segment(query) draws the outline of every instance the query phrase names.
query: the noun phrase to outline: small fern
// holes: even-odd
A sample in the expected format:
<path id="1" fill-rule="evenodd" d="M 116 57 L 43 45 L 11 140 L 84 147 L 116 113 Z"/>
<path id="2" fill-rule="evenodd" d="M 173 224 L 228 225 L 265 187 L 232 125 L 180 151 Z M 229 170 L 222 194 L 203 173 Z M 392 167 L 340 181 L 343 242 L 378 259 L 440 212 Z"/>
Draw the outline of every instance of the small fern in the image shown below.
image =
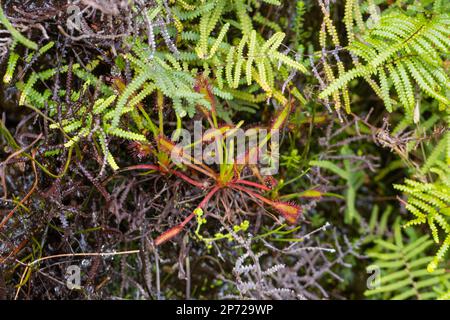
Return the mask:
<path id="1" fill-rule="evenodd" d="M 275 83 L 275 71 L 280 64 L 290 69 L 296 70 L 302 73 L 307 73 L 306 69 L 302 64 L 282 53 L 278 51 L 285 36 L 283 32 L 277 32 L 268 40 L 259 39 L 255 30 L 252 30 L 248 36 L 244 35 L 237 46 L 232 46 L 225 50 L 225 48 L 221 50 L 222 54 L 214 61 L 209 62 L 212 66 L 216 78 L 220 84 L 219 88 L 223 88 L 225 83 L 231 89 L 237 89 L 242 83 L 244 79 L 248 87 L 255 82 L 265 91 L 268 96 L 273 96 L 282 102 L 285 102 L 276 88 Z M 218 66 L 224 64 L 226 68 L 218 68 Z M 246 50 L 248 55 L 243 55 Z"/>
<path id="2" fill-rule="evenodd" d="M 439 263 L 444 260 L 446 254 L 450 246 L 450 223 L 449 219 L 450 215 L 450 169 L 444 163 L 437 163 L 441 166 L 429 169 L 440 177 L 433 183 L 427 183 L 406 179 L 404 185 L 395 184 L 393 187 L 408 195 L 406 209 L 414 215 L 415 219 L 411 220 L 405 224 L 405 227 L 423 224 L 428 224 L 435 242 L 441 245 L 435 256 L 428 265 L 428 271 L 431 272 L 435 271 Z M 438 227 L 445 233 L 443 239 L 440 238 Z"/>
<path id="3" fill-rule="evenodd" d="M 171 98 L 179 116 L 183 117 L 187 114 L 193 116 L 196 105 L 202 105 L 208 108 L 210 107 L 209 102 L 205 100 L 203 95 L 194 91 L 194 86 L 195 78 L 190 71 L 181 70 L 174 57 L 169 54 L 163 56 L 157 55 L 151 58 L 150 48 L 146 45 L 138 41 L 133 44 L 133 54 L 128 54 L 123 57 L 130 62 L 135 74 L 133 79 L 126 87 L 118 99 L 116 106 L 113 111 L 111 124 L 113 129 L 119 125 L 119 120 L 124 114 L 129 112 L 133 109 L 132 105 L 125 106 L 129 101 L 131 97 L 140 97 L 134 100 L 133 104 L 151 94 L 150 88 L 157 88 L 166 96 Z M 171 67 L 168 63 L 174 64 L 175 68 Z"/>
<path id="4" fill-rule="evenodd" d="M 377 245 L 368 252 L 368 256 L 374 260 L 373 265 L 380 268 L 381 273 L 378 285 L 366 291 L 365 294 L 368 297 L 375 297 L 394 300 L 416 299 L 421 300 L 435 299 L 442 295 L 439 292 L 445 282 L 450 279 L 450 274 L 443 269 L 437 269 L 434 273 L 430 274 L 425 267 L 433 258 L 426 255 L 426 251 L 433 244 L 428 235 L 417 238 L 413 236 L 405 243 L 398 221 L 394 226 L 394 239 L 388 240 L 377 239 L 373 242 Z"/>
<path id="5" fill-rule="evenodd" d="M 125 91 L 118 100 L 114 91 L 94 75 L 92 73 L 98 62 L 93 61 L 86 69 L 82 70 L 78 64 L 73 64 L 70 68 L 71 73 L 77 77 L 83 83 L 83 87 L 79 90 L 73 90 L 70 96 L 69 103 L 74 103 L 79 102 L 81 97 L 89 88 L 96 87 L 100 89 L 101 96 L 91 103 L 88 100 L 81 105 L 74 114 L 64 119 L 61 123 L 55 122 L 50 125 L 50 129 L 57 129 L 62 131 L 68 138 L 63 147 L 70 148 L 88 137 L 92 136 L 99 142 L 101 151 L 106 158 L 107 163 L 115 170 L 119 168 L 107 146 L 108 137 L 117 137 L 125 140 L 136 141 L 147 141 L 145 135 L 116 127 L 112 127 L 111 121 L 116 111 L 118 103 L 126 97 L 130 97 L 132 93 L 128 95 Z M 19 101 L 19 105 L 32 106 L 42 110 L 46 105 L 49 109 L 49 117 L 57 117 L 57 107 L 56 102 L 50 100 L 52 92 L 47 89 L 42 92 L 35 88 L 41 82 L 45 82 L 52 81 L 54 76 L 58 73 L 63 75 L 69 71 L 69 66 L 63 66 L 58 69 L 54 68 L 42 71 L 37 73 L 33 71 L 24 84 L 18 85 L 21 91 L 21 95 Z M 133 96 L 133 98 L 125 110 L 127 112 L 131 112 L 136 105 L 148 94 L 151 93 L 154 87 L 144 87 L 143 92 L 146 94 Z M 64 103 L 61 107 L 61 112 L 66 113 L 69 107 Z M 66 95 L 66 90 L 60 89 L 58 95 L 62 97 Z M 126 88 L 132 88 L 131 85 Z"/>
<path id="6" fill-rule="evenodd" d="M 365 64 L 359 63 L 352 69 L 342 74 L 334 80 L 320 93 L 319 98 L 323 99 L 339 92 L 343 93 L 347 92 L 346 87 L 351 80 L 362 77 L 370 80 L 370 76 L 378 78 L 379 84 L 375 86 L 376 92 L 383 100 L 388 111 L 393 111 L 391 91 L 395 91 L 401 105 L 405 108 L 407 117 L 412 119 L 416 100 L 415 95 L 416 85 L 427 95 L 433 98 L 446 107 L 450 106 L 450 100 L 447 94 L 450 84 L 448 76 L 444 70 L 442 56 L 447 53 L 450 46 L 449 36 L 450 22 L 448 14 L 436 14 L 430 18 L 418 15 L 413 17 L 396 11 L 383 16 L 377 24 L 371 29 L 367 33 L 361 41 L 352 41 L 354 37 L 351 26 L 352 20 L 349 13 L 352 1 L 347 1 L 345 22 L 351 43 L 348 48 L 352 54 L 364 60 Z"/>
<path id="7" fill-rule="evenodd" d="M 296 70 L 302 73 L 307 73 L 306 66 L 278 50 L 286 34 L 278 30 L 267 40 L 253 28 L 252 20 L 249 15 L 250 6 L 241 0 L 233 0 L 231 7 L 227 0 L 205 1 L 205 7 L 213 3 L 213 7 L 209 7 L 200 13 L 201 17 L 198 27 L 191 30 L 184 30 L 181 35 L 182 40 L 194 42 L 196 56 L 192 56 L 190 52 L 180 52 L 179 59 L 202 68 L 206 74 L 213 73 L 215 79 L 214 84 L 219 89 L 229 94 L 233 94 L 238 87 L 240 97 L 234 97 L 240 99 L 244 98 L 248 102 L 255 102 L 253 96 L 247 95 L 243 85 L 251 86 L 256 85 L 264 91 L 266 95 L 265 99 L 273 97 L 282 104 L 286 103 L 286 99 L 277 89 L 276 80 L 285 78 L 290 70 Z M 234 40 L 232 46 L 227 38 L 233 37 L 237 32 L 242 34 L 240 41 Z M 177 10 L 183 18 L 189 19 L 182 12 L 186 10 L 186 14 L 191 11 L 186 9 L 185 6 L 180 6 Z M 277 28 L 275 24 L 265 20 L 259 19 L 260 23 Z M 302 102 L 306 101 L 295 87 L 292 94 L 301 97 Z M 237 21 L 228 18 L 229 11 L 234 11 Z M 268 1 L 269 4 L 279 5 L 279 1 Z M 227 13 L 227 19 L 223 16 Z M 223 24 L 223 20 L 228 22 Z"/>

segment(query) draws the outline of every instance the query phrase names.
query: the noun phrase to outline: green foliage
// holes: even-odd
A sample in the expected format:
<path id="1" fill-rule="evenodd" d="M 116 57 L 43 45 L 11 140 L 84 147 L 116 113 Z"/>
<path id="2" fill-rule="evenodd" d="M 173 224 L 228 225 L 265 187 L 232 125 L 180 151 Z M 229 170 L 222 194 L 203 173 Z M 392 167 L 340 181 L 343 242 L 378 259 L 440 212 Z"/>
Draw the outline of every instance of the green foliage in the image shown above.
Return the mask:
<path id="1" fill-rule="evenodd" d="M 253 29 L 251 20 L 247 12 L 250 8 L 242 1 L 233 1 L 232 9 L 236 12 L 238 27 L 235 22 L 222 24 L 223 15 L 229 13 L 226 0 L 209 1 L 197 8 L 185 2 L 179 2 L 173 7 L 181 32 L 181 39 L 187 43 L 196 42 L 195 52 L 180 50 L 174 53 L 161 50 L 155 52 L 153 43 L 145 44 L 140 39 L 129 39 L 128 45 L 132 49 L 116 58 L 116 68 L 121 72 L 125 72 L 125 65 L 128 64 L 133 75 L 130 83 L 120 83 L 118 93 L 94 75 L 94 70 L 100 61 L 93 61 L 87 68 L 83 68 L 77 63 L 70 67 L 70 77 L 75 76 L 84 83 L 82 90 L 61 89 L 56 93 L 63 98 L 69 90 L 71 103 L 79 103 L 84 95 L 95 88 L 100 88 L 101 96 L 91 103 L 84 103 L 77 109 L 77 113 L 59 123 L 52 124 L 52 129 L 59 129 L 68 134 L 68 141 L 63 145 L 67 148 L 91 136 L 96 137 L 103 152 L 114 169 L 118 168 L 107 148 L 107 141 L 109 136 L 134 141 L 147 142 L 145 135 L 120 127 L 122 119 L 133 119 L 134 125 L 141 131 L 155 131 L 152 121 L 141 104 L 158 91 L 166 98 L 165 104 L 170 102 L 178 117 L 193 116 L 198 105 L 210 110 L 212 101 L 201 92 L 196 92 L 196 84 L 199 71 L 207 76 L 212 72 L 216 78 L 208 84 L 216 97 L 229 101 L 236 99 L 254 104 L 273 96 L 283 104 L 287 101 L 277 88 L 277 74 L 276 69 L 280 67 L 283 75 L 293 68 L 306 74 L 306 68 L 300 63 L 278 51 L 285 36 L 284 32 L 276 32 L 267 41 Z M 17 84 L 21 92 L 19 105 L 30 105 L 39 109 L 49 108 L 49 116 L 55 119 L 58 109 L 57 103 L 49 98 L 55 94 L 45 85 L 61 76 L 69 73 L 69 65 L 30 73 L 25 81 Z M 12 79 L 19 56 L 14 50 L 13 44 L 3 82 L 9 83 Z M 34 54 L 30 54 L 25 60 L 29 63 L 52 48 L 54 42 L 49 42 Z M 238 45 L 231 45 L 228 41 L 230 32 L 244 35 Z M 236 111 L 250 108 L 243 104 L 231 103 L 231 107 Z M 157 6 L 149 15 L 150 21 L 162 10 L 162 6 Z M 229 114 L 218 105 L 218 114 L 229 119 Z M 255 94 L 255 84 L 264 91 L 266 95 Z M 244 81 L 241 76 L 245 76 L 247 90 L 241 88 Z M 24 44 L 22 38 L 15 33 L 17 42 Z M 200 17 L 198 26 L 189 22 Z M 65 113 L 70 106 L 63 106 L 59 112 Z M 218 33 L 216 37 L 211 36 L 217 29 Z"/>
<path id="2" fill-rule="evenodd" d="M 365 296 L 372 297 L 395 300 L 414 299 L 424 300 L 431 299 L 436 299 L 443 296 L 443 289 L 450 278 L 450 274 L 443 269 L 437 269 L 431 274 L 426 270 L 426 266 L 433 259 L 427 256 L 427 249 L 433 244 L 427 235 L 420 237 L 414 235 L 410 235 L 406 242 L 403 236 L 398 221 L 394 227 L 394 238 L 389 240 L 378 239 L 374 240 L 375 247 L 368 251 L 368 256 L 375 261 L 371 265 L 381 269 L 379 283 L 372 283 L 373 288 L 366 291 Z"/>
<path id="3" fill-rule="evenodd" d="M 307 73 L 305 66 L 283 53 L 279 51 L 286 34 L 278 30 L 267 40 L 253 28 L 253 24 L 247 12 L 248 8 L 244 1 L 239 0 L 231 1 L 235 4 L 231 9 L 236 12 L 237 21 L 226 23 L 220 26 L 222 17 L 229 9 L 226 0 L 213 0 L 204 4 L 206 9 L 202 11 L 198 29 L 186 30 L 181 35 L 183 40 L 195 42 L 196 58 L 181 51 L 180 59 L 185 60 L 191 64 L 201 66 L 207 75 L 212 72 L 215 79 L 215 86 L 236 98 L 250 102 L 257 102 L 258 98 L 251 93 L 255 88 L 251 86 L 256 83 L 266 94 L 266 98 L 272 96 L 280 102 L 285 104 L 286 100 L 278 90 L 276 80 L 284 80 L 278 76 L 289 70 L 296 70 L 302 73 Z M 236 36 L 236 30 L 240 35 L 231 42 L 228 39 Z M 179 7 L 178 16 L 182 16 L 183 8 Z M 212 38 L 212 34 L 218 30 L 218 35 Z M 259 21 L 268 25 L 267 21 L 259 19 Z M 216 4 L 210 8 L 206 6 L 212 3 Z M 299 92 L 295 89 L 296 94 L 301 96 Z M 274 4 L 279 1 L 269 1 Z M 277 29 L 272 23 L 272 28 Z M 243 88 L 246 83 L 247 89 Z"/>
<path id="4" fill-rule="evenodd" d="M 273 250 L 267 257 L 277 267 L 281 261 L 289 266 L 284 280 L 299 276 L 312 279 L 308 286 L 340 295 L 361 275 L 341 270 L 345 259 L 337 238 L 348 244 L 363 243 L 369 257 L 382 271 L 380 285 L 366 291 L 366 297 L 389 299 L 450 299 L 450 275 L 445 270 L 450 242 L 450 155 L 449 6 L 446 1 L 378 0 L 315 1 L 241 0 L 161 1 L 145 2 L 143 16 L 138 10 L 140 1 L 124 1 L 132 14 L 118 30 L 132 36 L 107 35 L 106 20 L 91 24 L 99 15 L 83 16 L 96 33 L 79 36 L 50 31 L 38 40 L 39 26 L 22 29 L 17 19 L 8 19 L 0 7 L 0 21 L 7 36 L 2 48 L 4 99 L 18 109 L 0 125 L 0 142 L 7 142 L 0 151 L 9 155 L 0 166 L 0 189 L 15 194 L 11 202 L 25 211 L 33 199 L 34 186 L 23 202 L 18 202 L 19 185 L 6 175 L 36 167 L 57 181 L 56 187 L 36 181 L 40 195 L 36 207 L 59 205 L 73 209 L 73 215 L 84 210 L 110 210 L 97 216 L 93 230 L 109 228 L 111 210 L 117 214 L 114 227 L 130 239 L 142 239 L 142 252 L 170 240 L 194 225 L 193 234 L 210 249 L 235 257 L 243 249 Z M 195 120 L 201 120 L 202 129 L 214 129 L 226 135 L 241 127 L 280 130 L 280 169 L 277 179 L 261 176 L 258 165 L 242 165 L 226 161 L 236 146 L 225 144 L 224 138 L 215 140 L 221 164 L 174 163 L 170 153 L 178 150 L 169 138 L 171 133 L 179 136 L 182 128 L 191 129 Z M 35 112 L 33 126 L 22 122 L 14 134 L 7 127 L 21 117 L 25 107 Z M 184 242 L 178 263 L 191 251 L 204 259 L 204 245 Z M 342 276 L 342 284 L 316 279 L 316 269 Z M 99 191 L 108 201 L 108 206 L 91 196 L 77 202 L 85 190 Z M 72 173 L 69 189 L 79 189 L 73 198 L 70 190 L 65 190 L 65 172 Z M 360 262 L 356 246 L 350 249 L 351 265 Z M 179 224 L 179 220 L 202 196 L 204 200 Z M 401 206 L 414 216 L 408 221 L 400 220 Z M 314 275 L 303 275 L 302 260 L 307 262 Z M 323 108 L 333 103 L 339 117 Z M 53 174 L 46 166 L 61 167 L 60 174 Z M 86 248 L 96 241 L 86 233 Z M 129 229 L 146 221 L 145 230 Z M 362 79 L 374 90 L 370 93 L 358 80 Z M 190 274 L 189 284 L 197 285 L 194 272 Z M 406 197 L 396 197 L 391 184 Z M 79 169 L 84 173 L 83 181 L 76 180 Z M 144 179 L 133 170 L 146 170 Z M 85 234 L 75 229 L 66 236 Z M 112 22 L 119 25 L 122 17 L 115 16 Z M 335 253 L 337 263 L 326 260 Z M 127 240 L 126 249 L 138 242 Z M 333 235 L 324 232 L 332 224 Z M 279 201 L 296 200 L 302 205 Z M 89 179 L 95 189 L 83 184 Z M 163 284 L 171 283 L 169 272 Z M 314 263 L 325 258 L 323 267 Z M 27 145 L 29 136 L 38 139 Z M 198 139 L 193 145 L 209 143 Z M 77 216 L 86 226 L 91 222 Z M 114 172 L 106 175 L 107 164 Z M 268 228 L 270 217 L 277 221 Z M 276 210 L 264 210 L 262 203 Z M 138 208 L 140 215 L 129 214 Z M 168 253 L 163 248 L 155 255 Z M 180 275 L 185 272 L 179 263 Z"/>
<path id="5" fill-rule="evenodd" d="M 450 176 L 450 170 L 448 166 L 442 163 L 437 163 L 441 166 L 431 168 L 430 172 L 435 173 L 439 178 L 433 183 L 427 183 L 406 179 L 404 185 L 395 184 L 394 188 L 403 192 L 408 196 L 406 209 L 414 215 L 415 219 L 411 220 L 405 224 L 405 227 L 423 224 L 428 224 L 434 241 L 441 246 L 427 268 L 429 272 L 434 272 L 438 266 L 439 262 L 444 261 L 447 252 L 450 246 Z M 438 227 L 444 232 L 443 240 L 440 238 Z"/>
<path id="6" fill-rule="evenodd" d="M 16 67 L 17 63 L 19 59 L 19 54 L 13 51 L 16 45 L 16 41 L 11 45 L 10 50 L 10 52 L 7 64 L 7 68 L 3 78 L 3 82 L 7 84 L 8 83 L 10 83 L 13 77 Z"/>
<path id="7" fill-rule="evenodd" d="M 76 103 L 83 101 L 81 106 L 77 108 L 77 112 L 71 116 L 66 118 L 60 123 L 56 121 L 58 110 L 57 101 L 50 101 L 51 92 L 48 88 L 41 92 L 36 88 L 40 83 L 49 81 L 57 75 L 66 74 L 69 70 L 69 66 L 64 66 L 59 69 L 55 68 L 38 72 L 34 72 L 29 76 L 27 81 L 18 87 L 22 90 L 19 102 L 19 105 L 32 106 L 41 110 L 48 106 L 50 117 L 54 118 L 53 122 L 50 126 L 51 129 L 58 129 L 65 133 L 68 139 L 63 145 L 68 148 L 91 136 L 95 137 L 99 144 L 99 148 L 112 168 L 116 170 L 118 167 L 107 146 L 107 140 L 109 136 L 132 141 L 147 141 L 144 135 L 133 132 L 116 127 L 112 127 L 111 120 L 115 112 L 114 103 L 117 100 L 117 96 L 112 89 L 108 87 L 100 80 L 91 73 L 97 64 L 95 61 L 85 70 L 81 70 L 79 64 L 73 64 L 70 69 L 70 72 L 83 82 L 83 87 L 79 91 L 71 90 L 70 103 Z M 96 100 L 92 104 L 88 101 L 84 101 L 81 98 L 84 94 L 95 87 L 100 87 L 103 95 Z M 59 112 L 67 113 L 69 106 L 64 104 Z M 59 96 L 63 98 L 66 94 L 66 90 L 59 90 Z M 129 106 L 133 107 L 132 102 Z"/>
<path id="8" fill-rule="evenodd" d="M 131 97 L 137 96 L 140 101 L 153 92 L 150 88 L 157 88 L 166 96 L 172 99 L 174 108 L 180 117 L 184 117 L 187 113 L 192 117 L 195 111 L 195 106 L 199 104 L 204 106 L 210 108 L 210 103 L 206 100 L 202 94 L 194 92 L 195 76 L 187 69 L 182 69 L 175 58 L 168 53 L 163 56 L 156 55 L 151 58 L 149 47 L 139 42 L 135 42 L 132 49 L 134 54 L 128 54 L 123 57 L 130 62 L 132 67 L 135 72 L 134 77 L 119 98 L 112 117 L 112 128 L 117 127 L 122 116 L 134 109 L 132 104 L 125 106 Z M 136 99 L 133 104 L 138 102 Z"/>
<path id="9" fill-rule="evenodd" d="M 274 80 L 275 80 L 274 71 L 275 66 L 280 63 L 304 73 L 307 71 L 304 66 L 285 55 L 277 51 L 285 36 L 284 33 L 279 32 L 274 34 L 269 40 L 261 42 L 257 40 L 256 30 L 252 30 L 249 37 L 244 36 L 237 47 L 231 47 L 227 55 L 225 72 L 226 82 L 230 88 L 237 89 L 241 81 L 241 76 L 245 75 L 246 84 L 250 86 L 254 80 L 271 96 L 275 87 Z M 249 54 L 245 57 L 243 53 L 246 47 Z M 224 75 L 217 72 L 216 77 L 220 78 Z"/>
<path id="10" fill-rule="evenodd" d="M 305 1 L 301 0 L 297 0 L 295 8 L 296 8 L 295 17 L 294 24 L 293 22 L 294 40 L 294 45 L 299 49 L 304 48 L 304 44 L 302 42 L 303 38 L 307 35 L 306 29 L 304 23 L 304 17 L 306 13 Z"/>
<path id="11" fill-rule="evenodd" d="M 393 207 L 389 205 L 385 209 L 379 217 L 380 211 L 380 207 L 376 204 L 372 209 L 371 215 L 370 216 L 369 223 L 367 226 L 367 230 L 368 236 L 366 241 L 370 242 L 381 237 L 389 232 L 390 225 L 389 221 L 389 217 L 393 214 Z"/>
<path id="12" fill-rule="evenodd" d="M 444 161 L 449 167 L 450 163 L 450 130 L 447 129 L 443 134 L 442 138 L 439 141 L 433 148 L 433 149 L 426 160 L 421 169 L 422 174 L 426 174 L 438 161 Z M 450 125 L 450 115 L 448 112 L 445 120 L 446 126 L 449 127 Z"/>
<path id="13" fill-rule="evenodd" d="M 9 31 L 11 35 L 16 41 L 29 48 L 35 50 L 37 50 L 38 46 L 36 43 L 30 40 L 24 36 L 17 30 L 13 27 L 11 23 L 5 15 L 3 10 L 4 9 L 0 7 L 0 23 Z"/>
<path id="14" fill-rule="evenodd" d="M 343 168 L 340 167 L 333 162 L 328 160 L 310 161 L 310 166 L 317 166 L 328 170 L 334 173 L 346 181 L 346 189 L 345 193 L 346 207 L 344 222 L 350 224 L 355 220 L 360 222 L 360 216 L 357 210 L 356 205 L 356 198 L 358 189 L 362 186 L 364 178 L 364 172 L 360 171 L 355 171 L 354 166 L 348 158 L 343 161 Z M 348 147 L 344 147 L 340 150 L 342 155 L 351 155 L 351 151 Z"/>
<path id="15" fill-rule="evenodd" d="M 391 95 L 392 91 L 396 92 L 399 102 L 405 108 L 407 118 L 412 119 L 417 101 L 417 86 L 425 94 L 435 99 L 446 108 L 450 103 L 448 94 L 450 86 L 450 82 L 443 65 L 443 56 L 447 53 L 450 46 L 449 36 L 450 19 L 447 13 L 437 13 L 430 17 L 422 15 L 409 16 L 403 13 L 395 11 L 382 16 L 374 27 L 367 31 L 362 40 L 353 40 L 351 9 L 353 1 L 346 2 L 346 15 L 345 22 L 350 43 L 348 48 L 352 54 L 362 59 L 365 63 L 359 63 L 352 69 L 342 74 L 320 93 L 319 97 L 323 99 L 338 92 L 346 93 L 345 88 L 353 79 L 363 77 L 374 77 L 378 79 L 378 83 L 376 92 L 383 100 L 388 111 L 392 111 L 397 102 L 393 101 Z"/>

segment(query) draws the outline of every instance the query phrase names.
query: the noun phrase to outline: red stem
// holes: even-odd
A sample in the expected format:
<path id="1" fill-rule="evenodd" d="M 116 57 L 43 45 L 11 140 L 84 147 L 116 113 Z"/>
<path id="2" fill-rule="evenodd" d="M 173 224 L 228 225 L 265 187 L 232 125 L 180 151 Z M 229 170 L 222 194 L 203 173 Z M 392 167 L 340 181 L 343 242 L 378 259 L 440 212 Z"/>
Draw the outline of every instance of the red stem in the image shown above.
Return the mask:
<path id="1" fill-rule="evenodd" d="M 216 192 L 220 190 L 221 187 L 217 186 L 215 186 L 205 197 L 197 207 L 196 209 L 199 208 L 203 208 L 208 203 L 211 198 Z M 182 227 L 184 227 L 195 215 L 195 210 L 179 225 Z"/>
<path id="2" fill-rule="evenodd" d="M 219 186 L 215 186 L 205 197 L 202 201 L 198 206 L 198 208 L 202 208 L 208 203 L 210 199 L 217 191 L 221 189 L 221 187 Z"/>
<path id="3" fill-rule="evenodd" d="M 170 174 L 171 173 L 182 179 L 191 184 L 202 189 L 206 188 L 205 187 L 204 184 L 191 178 L 190 178 L 184 174 L 175 170 L 170 170 Z"/>
<path id="4" fill-rule="evenodd" d="M 163 171 L 159 166 L 150 164 L 142 164 L 140 165 L 136 165 L 127 167 L 121 170 L 121 171 L 140 170 L 153 170 L 163 172 Z M 202 189 L 205 189 L 204 184 L 200 182 L 190 178 L 184 174 L 175 170 L 169 170 L 170 173 L 173 174 L 187 182 L 193 185 Z"/>
<path id="5" fill-rule="evenodd" d="M 269 191 L 271 190 L 270 188 L 266 186 L 255 182 L 244 180 L 236 180 L 232 182 L 234 183 L 243 184 L 245 185 L 252 186 L 258 188 L 265 191 Z"/>
<path id="6" fill-rule="evenodd" d="M 183 220 L 183 222 L 178 225 L 174 227 L 173 227 L 162 234 L 155 240 L 155 244 L 158 246 L 167 241 L 171 239 L 180 233 L 187 223 L 195 217 L 195 209 L 190 215 Z M 211 198 L 216 192 L 220 190 L 221 186 L 215 186 L 205 197 L 197 207 L 198 208 L 202 208 L 208 203 Z"/>
<path id="7" fill-rule="evenodd" d="M 254 192 L 247 188 L 234 184 L 230 184 L 229 186 L 234 189 L 236 189 L 242 191 L 246 193 L 252 197 L 256 198 L 262 201 L 267 204 L 271 205 L 275 204 L 270 200 Z"/>

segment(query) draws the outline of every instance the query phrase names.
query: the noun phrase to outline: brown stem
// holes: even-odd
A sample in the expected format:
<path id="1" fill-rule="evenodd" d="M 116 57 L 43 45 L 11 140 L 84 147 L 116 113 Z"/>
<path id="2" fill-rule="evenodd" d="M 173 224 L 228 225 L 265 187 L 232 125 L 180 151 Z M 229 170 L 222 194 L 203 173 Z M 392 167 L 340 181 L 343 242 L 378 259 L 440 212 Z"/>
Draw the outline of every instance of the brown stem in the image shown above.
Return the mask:
<path id="1" fill-rule="evenodd" d="M 16 210 L 22 205 L 23 205 L 28 198 L 32 195 L 37 186 L 38 182 L 38 177 L 35 163 L 33 160 L 31 163 L 33 171 L 35 176 L 35 180 L 30 190 L 24 198 L 11 210 L 1 222 L 0 225 L 0 230 L 2 230 L 4 226 L 13 215 Z M 34 160 L 36 152 L 36 150 L 33 150 L 32 155 L 32 159 Z"/>

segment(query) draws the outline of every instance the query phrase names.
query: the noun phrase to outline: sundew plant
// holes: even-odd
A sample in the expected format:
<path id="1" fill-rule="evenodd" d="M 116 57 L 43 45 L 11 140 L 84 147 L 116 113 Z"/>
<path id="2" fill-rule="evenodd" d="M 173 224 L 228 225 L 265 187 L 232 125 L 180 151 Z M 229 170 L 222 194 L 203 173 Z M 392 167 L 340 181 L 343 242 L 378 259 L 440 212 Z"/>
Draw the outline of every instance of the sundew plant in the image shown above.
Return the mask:
<path id="1" fill-rule="evenodd" d="M 277 299 L 302 300 L 319 299 L 450 300 L 449 248 L 450 244 L 450 2 L 441 0 L 119 0 L 27 1 L 3 0 L 0 5 L 0 299 Z"/>

